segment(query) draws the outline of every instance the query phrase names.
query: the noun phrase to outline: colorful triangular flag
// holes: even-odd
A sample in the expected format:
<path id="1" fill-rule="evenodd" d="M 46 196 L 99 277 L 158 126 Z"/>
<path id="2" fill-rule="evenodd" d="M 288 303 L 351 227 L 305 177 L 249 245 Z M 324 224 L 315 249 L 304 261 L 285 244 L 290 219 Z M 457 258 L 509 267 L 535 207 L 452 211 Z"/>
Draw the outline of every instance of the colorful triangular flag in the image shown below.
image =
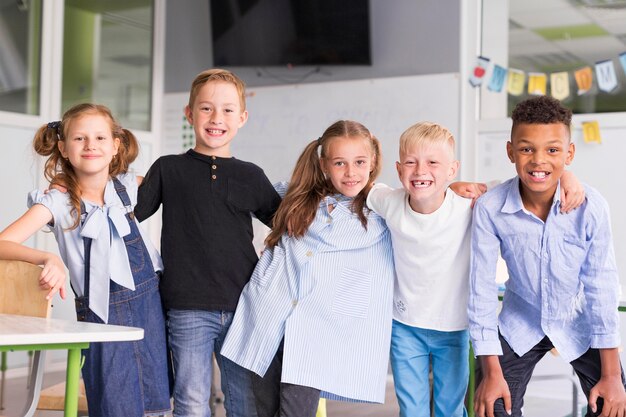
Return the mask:
<path id="1" fill-rule="evenodd" d="M 470 84 L 475 87 L 481 85 L 487 70 L 489 63 L 489 58 L 478 56 L 477 61 L 476 66 L 475 66 L 469 79 Z"/>
<path id="2" fill-rule="evenodd" d="M 606 60 L 604 61 L 596 62 L 595 66 L 596 72 L 596 77 L 599 89 L 606 92 L 610 92 L 616 89 L 618 85 L 616 73 L 614 65 L 612 60 Z"/>
<path id="3" fill-rule="evenodd" d="M 592 83 L 592 68 L 588 66 L 583 68 L 576 71 L 574 75 L 575 75 L 575 79 L 578 87 L 577 95 L 582 95 L 586 93 L 591 89 Z"/>
<path id="4" fill-rule="evenodd" d="M 511 95 L 518 96 L 522 94 L 524 90 L 525 80 L 525 73 L 521 70 L 509 68 L 508 75 L 507 86 L 507 90 Z"/>
<path id="5" fill-rule="evenodd" d="M 569 82 L 569 77 L 568 73 L 564 71 L 564 72 L 553 73 L 550 75 L 550 79 L 551 95 L 558 100 L 562 100 L 566 98 L 570 95 Z"/>
<path id="6" fill-rule="evenodd" d="M 500 66 L 495 63 L 492 73 L 488 86 L 488 90 L 496 92 L 501 92 L 506 78 L 507 72 L 506 68 Z"/>
<path id="7" fill-rule="evenodd" d="M 529 73 L 528 80 L 528 94 L 533 95 L 546 95 L 547 77 L 545 73 Z"/>

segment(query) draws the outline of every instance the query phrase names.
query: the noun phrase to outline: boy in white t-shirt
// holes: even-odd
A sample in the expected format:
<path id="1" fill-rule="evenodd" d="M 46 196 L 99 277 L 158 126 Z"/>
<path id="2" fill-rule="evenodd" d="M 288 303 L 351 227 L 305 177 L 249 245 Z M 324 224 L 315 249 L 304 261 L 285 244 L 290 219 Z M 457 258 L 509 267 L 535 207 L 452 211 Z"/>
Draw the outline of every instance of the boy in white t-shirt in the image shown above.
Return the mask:
<path id="1" fill-rule="evenodd" d="M 400 160 L 396 165 L 403 189 L 393 189 L 378 183 L 369 193 L 367 205 L 385 219 L 391 232 L 397 276 L 394 292 L 394 316 L 391 347 L 391 361 L 397 398 L 400 406 L 400 416 L 430 416 L 430 398 L 429 369 L 432 363 L 435 416 L 457 417 L 467 415 L 464 404 L 469 372 L 468 361 L 469 340 L 467 315 L 471 211 L 472 200 L 461 197 L 453 192 L 446 192 L 449 184 L 456 176 L 460 163 L 454 157 L 454 138 L 448 129 L 434 123 L 422 122 L 407 129 L 400 138 Z"/>
<path id="2" fill-rule="evenodd" d="M 455 158 L 455 139 L 448 129 L 435 123 L 421 122 L 409 127 L 400 137 L 400 160 L 396 165 L 403 188 L 394 189 L 382 184 L 376 184 L 368 194 L 367 206 L 385 219 L 391 233 L 396 271 L 391 348 L 391 362 L 401 417 L 430 417 L 430 397 L 429 370 L 432 365 L 433 378 L 434 416 L 439 417 L 462 417 L 467 415 L 464 403 L 469 373 L 469 343 L 467 310 L 469 289 L 470 229 L 472 214 L 472 200 L 447 191 L 448 186 L 457 174 L 460 163 Z M 565 173 L 562 180 L 561 211 L 566 213 L 584 202 L 584 189 L 572 173 Z M 486 191 L 481 184 L 457 183 L 453 191 L 461 192 L 467 197 Z"/>

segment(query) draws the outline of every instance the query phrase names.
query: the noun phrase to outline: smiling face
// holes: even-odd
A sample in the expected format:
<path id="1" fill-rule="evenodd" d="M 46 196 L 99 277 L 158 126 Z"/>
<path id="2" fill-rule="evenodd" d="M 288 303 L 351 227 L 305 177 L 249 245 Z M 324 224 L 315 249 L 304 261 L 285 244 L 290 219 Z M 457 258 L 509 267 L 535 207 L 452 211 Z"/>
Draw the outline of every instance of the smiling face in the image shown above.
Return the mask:
<path id="1" fill-rule="evenodd" d="M 574 144 L 570 142 L 570 135 L 568 127 L 562 123 L 542 124 L 532 124 L 522 123 L 513 128 L 511 141 L 507 143 L 507 151 L 510 161 L 515 164 L 517 173 L 520 179 L 520 190 L 524 203 L 531 203 L 552 201 L 559 180 L 566 166 L 570 164 L 573 159 L 575 151 Z"/>
<path id="2" fill-rule="evenodd" d="M 93 114 L 86 114 L 71 121 L 66 132 L 64 140 L 58 142 L 58 146 L 62 156 L 68 159 L 79 178 L 86 176 L 100 175 L 108 177 L 110 164 L 114 156 L 117 155 L 120 142 L 119 138 L 113 137 L 110 120 L 103 115 L 95 113 Z"/>
<path id="3" fill-rule="evenodd" d="M 196 142 L 194 149 L 198 153 L 223 157 L 230 157 L 230 143 L 238 131 L 245 123 L 247 119 L 247 111 L 242 110 L 238 90 L 234 84 L 222 81 L 209 81 L 200 88 L 192 104 L 193 108 L 186 106 L 185 111 L 188 122 L 193 125 Z"/>
<path id="4" fill-rule="evenodd" d="M 320 159 L 320 163 L 323 171 L 327 175 L 336 191 L 348 197 L 354 197 L 358 195 L 367 184 L 373 167 L 374 161 L 373 151 L 371 145 L 367 139 L 360 137 L 335 137 L 330 140 L 326 156 Z"/>
<path id="5" fill-rule="evenodd" d="M 432 213 L 440 207 L 445 197 L 446 190 L 450 182 L 456 175 L 460 163 L 454 159 L 452 150 L 447 142 L 436 142 L 426 145 L 418 145 L 409 149 L 401 155 L 401 160 L 396 165 L 400 181 L 409 195 L 409 204 L 414 211 L 424 214 Z"/>

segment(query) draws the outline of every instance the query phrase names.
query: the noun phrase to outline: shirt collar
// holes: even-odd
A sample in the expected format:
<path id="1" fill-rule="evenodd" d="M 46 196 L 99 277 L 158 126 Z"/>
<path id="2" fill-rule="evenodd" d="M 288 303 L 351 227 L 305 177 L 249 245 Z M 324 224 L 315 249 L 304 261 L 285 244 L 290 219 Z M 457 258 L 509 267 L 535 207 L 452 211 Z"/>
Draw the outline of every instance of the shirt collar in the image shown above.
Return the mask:
<path id="1" fill-rule="evenodd" d="M 510 183 L 505 202 L 500 212 L 510 214 L 520 211 L 529 212 L 524 207 L 521 197 L 520 190 L 519 178 L 517 175 Z M 560 205 L 560 180 L 558 181 L 551 208 L 552 211 L 557 210 Z"/>

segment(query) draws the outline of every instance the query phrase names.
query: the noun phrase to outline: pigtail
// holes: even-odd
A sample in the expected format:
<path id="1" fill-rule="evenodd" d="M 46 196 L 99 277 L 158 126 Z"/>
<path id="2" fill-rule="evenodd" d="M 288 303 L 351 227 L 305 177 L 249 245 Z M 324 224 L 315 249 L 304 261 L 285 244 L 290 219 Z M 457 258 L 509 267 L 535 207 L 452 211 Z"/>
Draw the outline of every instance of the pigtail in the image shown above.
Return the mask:
<path id="1" fill-rule="evenodd" d="M 287 232 L 294 237 L 302 237 L 306 232 L 313 221 L 320 201 L 331 190 L 320 166 L 318 150 L 322 142 L 321 138 L 309 143 L 298 159 L 295 167 L 286 193 L 273 219 L 273 227 L 265 242 L 268 247 L 273 247 L 279 242 L 282 235 Z"/>
<path id="2" fill-rule="evenodd" d="M 115 120 L 110 111 L 106 106 L 88 103 L 83 103 L 74 106 L 65 112 L 61 121 L 51 122 L 39 128 L 36 133 L 33 140 L 33 149 L 40 155 L 48 157 L 44 167 L 44 177 L 53 185 L 58 185 L 67 189 L 67 193 L 72 207 L 71 212 L 74 222 L 69 229 L 75 229 L 80 224 L 81 208 L 81 189 L 73 167 L 70 163 L 61 153 L 58 142 L 66 140 L 69 125 L 74 120 L 86 114 L 99 114 L 109 119 L 113 137 L 119 138 L 120 142 L 118 153 L 109 164 L 109 175 L 113 177 L 127 172 L 130 164 L 137 158 L 139 150 L 138 141 L 132 132 L 121 127 Z"/>
<path id="3" fill-rule="evenodd" d="M 131 163 L 137 158 L 139 151 L 139 146 L 138 141 L 135 136 L 131 131 L 120 127 L 114 122 L 113 136 L 119 138 L 120 142 L 117 155 L 113 159 L 110 165 L 109 173 L 112 178 L 120 174 L 127 172 Z"/>
<path id="4" fill-rule="evenodd" d="M 39 155 L 48 157 L 44 165 L 44 177 L 53 185 L 58 185 L 64 187 L 67 191 L 68 197 L 72 208 L 71 213 L 74 218 L 74 222 L 70 228 L 70 230 L 75 228 L 79 225 L 81 209 L 80 208 L 80 198 L 81 194 L 77 179 L 72 166 L 62 155 L 58 145 L 59 140 L 64 140 L 64 128 L 67 123 L 56 121 L 41 126 L 37 131 L 33 139 L 33 149 Z"/>

